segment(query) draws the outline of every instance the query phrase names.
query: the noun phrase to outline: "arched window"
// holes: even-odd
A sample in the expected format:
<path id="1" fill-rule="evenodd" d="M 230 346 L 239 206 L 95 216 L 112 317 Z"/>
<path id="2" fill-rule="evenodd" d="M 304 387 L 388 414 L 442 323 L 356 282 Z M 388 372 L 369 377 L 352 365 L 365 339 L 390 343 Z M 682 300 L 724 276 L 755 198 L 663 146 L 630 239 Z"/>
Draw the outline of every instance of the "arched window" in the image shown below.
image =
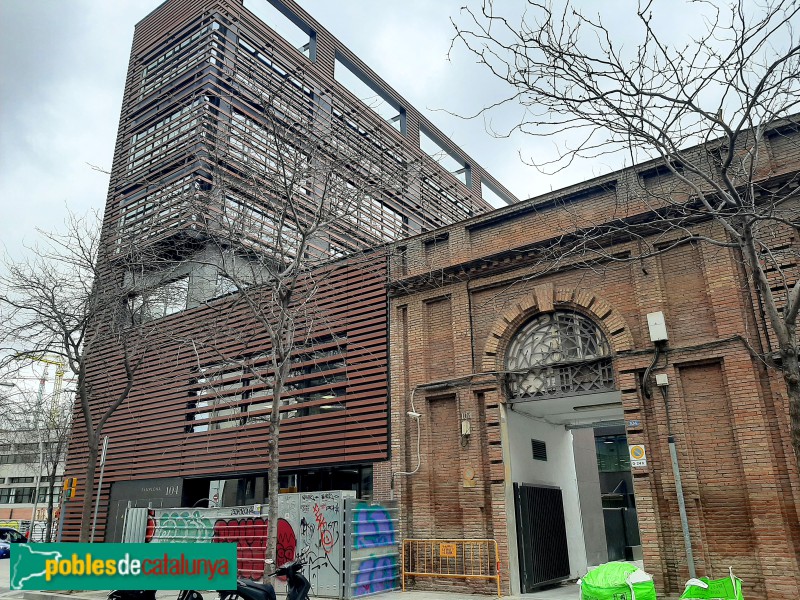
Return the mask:
<path id="1" fill-rule="evenodd" d="M 511 398 L 535 398 L 564 396 L 579 393 L 613 390 L 614 386 L 610 347 L 603 333 L 597 325 L 585 316 L 572 312 L 556 312 L 538 315 L 528 322 L 513 336 L 506 353 L 505 366 L 508 371 L 521 371 L 507 376 Z"/>

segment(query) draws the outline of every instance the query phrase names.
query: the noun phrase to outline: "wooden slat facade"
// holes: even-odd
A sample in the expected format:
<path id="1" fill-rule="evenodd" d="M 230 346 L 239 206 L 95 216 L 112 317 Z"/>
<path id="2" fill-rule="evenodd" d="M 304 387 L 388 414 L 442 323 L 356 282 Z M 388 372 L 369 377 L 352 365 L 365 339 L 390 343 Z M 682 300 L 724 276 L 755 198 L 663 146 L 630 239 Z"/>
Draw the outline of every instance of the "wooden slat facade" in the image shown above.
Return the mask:
<path id="1" fill-rule="evenodd" d="M 101 502 L 106 502 L 114 481 L 171 477 L 198 477 L 229 478 L 241 474 L 264 473 L 268 468 L 267 449 L 268 421 L 253 419 L 247 405 L 271 399 L 269 393 L 255 399 L 238 397 L 243 390 L 255 394 L 268 388 L 264 382 L 242 382 L 241 368 L 234 358 L 254 354 L 268 354 L 271 347 L 248 309 L 231 296 L 150 323 L 153 339 L 131 395 L 104 427 L 103 434 L 111 437 Z M 332 352 L 344 364 L 323 374 L 346 374 L 345 381 L 287 392 L 282 411 L 286 418 L 281 421 L 281 469 L 293 469 L 352 463 L 367 464 L 388 459 L 388 428 L 386 308 L 386 262 L 383 250 L 324 265 L 312 275 L 318 289 L 305 313 L 313 323 L 310 330 L 300 329 L 304 352 Z M 207 396 L 225 409 L 237 409 L 236 415 L 198 420 L 193 419 L 200 411 L 193 405 L 199 398 L 203 365 L 220 365 L 221 357 L 231 357 L 227 369 L 240 372 L 226 379 L 240 385 L 227 393 L 216 391 Z M 122 365 L 100 349 L 92 363 L 87 379 L 104 390 L 100 398 L 111 399 L 123 388 Z M 86 435 L 80 416 L 77 412 L 65 476 L 81 477 L 86 458 Z M 330 413 L 302 415 L 293 412 L 334 402 L 329 399 L 308 399 L 308 392 L 323 392 L 336 387 L 335 403 L 343 408 Z M 78 503 L 70 503 L 64 529 L 69 535 L 78 529 Z M 192 426 L 223 422 L 227 428 L 192 431 Z M 303 373 L 289 380 L 298 383 L 316 377 L 319 373 Z M 294 368 L 299 369 L 314 362 L 299 360 Z M 102 530 L 104 511 L 99 521 Z"/>
<path id="2" fill-rule="evenodd" d="M 132 242 L 169 248 L 193 233 L 199 197 L 213 189 L 222 173 L 242 210 L 265 209 L 256 196 L 234 182 L 248 170 L 248 161 L 267 158 L 279 150 L 262 133 L 277 119 L 330 155 L 345 149 L 356 158 L 349 167 L 347 184 L 370 186 L 370 202 L 331 227 L 321 251 L 335 257 L 355 253 L 360 257 L 332 262 L 311 275 L 318 286 L 307 361 L 298 365 L 281 430 L 281 468 L 291 469 L 348 464 L 368 465 L 388 458 L 386 255 L 382 249 L 363 256 L 365 249 L 490 211 L 491 206 L 481 198 L 482 181 L 514 202 L 515 197 L 292 0 L 282 0 L 282 8 L 308 29 L 314 48 L 304 55 L 243 6 L 242 0 L 168 0 L 137 24 L 128 68 L 103 227 L 103 244 L 110 250 Z M 149 349 L 132 394 L 103 429 L 112 439 L 100 501 L 99 538 L 103 535 L 110 488 L 115 482 L 173 477 L 223 478 L 265 472 L 267 423 L 259 422 L 269 411 L 260 404 L 270 399 L 266 382 L 246 378 L 244 367 L 235 368 L 236 356 L 269 351 L 269 344 L 248 311 L 227 297 L 154 321 L 150 326 L 159 343 Z M 334 77 L 336 61 L 346 61 L 401 110 L 405 120 L 399 130 L 352 94 Z M 88 376 L 96 390 L 96 404 L 108 402 L 122 387 L 119 363 L 108 346 L 94 350 Z M 420 149 L 420 129 L 444 144 L 449 155 L 468 168 L 468 175 L 453 174 Z M 80 477 L 86 460 L 86 431 L 77 412 L 65 475 Z M 75 538 L 78 527 L 78 502 L 71 502 L 66 506 L 65 540 Z M 265 111 L 262 98 L 265 91 L 280 89 L 279 110 Z M 220 204 L 206 203 L 210 215 L 230 205 L 227 197 Z M 269 249 L 270 240 L 253 237 L 252 247 Z M 269 215 L 265 213 L 259 235 L 269 228 Z M 307 201 L 315 202 L 313 184 Z M 218 331 L 216 340 L 202 338 Z"/>

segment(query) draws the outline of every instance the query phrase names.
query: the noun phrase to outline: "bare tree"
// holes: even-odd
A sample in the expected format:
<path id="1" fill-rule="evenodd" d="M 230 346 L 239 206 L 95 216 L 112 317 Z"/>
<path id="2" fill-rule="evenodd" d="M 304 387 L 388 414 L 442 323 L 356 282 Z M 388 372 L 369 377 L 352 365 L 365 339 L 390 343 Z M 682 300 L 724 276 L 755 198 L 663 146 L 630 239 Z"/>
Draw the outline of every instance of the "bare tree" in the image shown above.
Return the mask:
<path id="1" fill-rule="evenodd" d="M 454 22 L 456 43 L 462 43 L 493 76 L 509 85 L 507 96 L 477 113 L 488 118 L 500 106 L 518 107 L 522 113 L 502 135 L 516 131 L 557 140 L 557 151 L 531 163 L 543 172 L 552 173 L 577 160 L 614 154 L 635 164 L 645 159 L 657 160 L 654 175 L 667 175 L 670 185 L 640 186 L 620 211 L 628 216 L 647 215 L 646 221 L 614 215 L 597 220 L 572 213 L 570 230 L 551 246 L 551 258 L 562 261 L 581 256 L 620 261 L 608 251 L 611 240 L 635 239 L 641 251 L 625 260 L 638 260 L 688 240 L 731 248 L 741 256 L 751 287 L 762 304 L 780 351 L 761 357 L 782 372 L 788 395 L 793 449 L 800 466 L 800 375 L 797 327 L 800 292 L 796 263 L 799 252 L 796 237 L 800 227 L 797 170 L 789 156 L 797 154 L 800 95 L 800 5 L 793 1 L 769 1 L 762 4 L 702 2 L 689 3 L 683 8 L 693 11 L 692 26 L 702 29 L 687 41 L 674 42 L 675 32 L 656 18 L 675 5 L 643 0 L 625 21 L 622 34 L 599 15 L 582 11 L 570 2 L 559 4 L 529 0 L 522 13 L 502 13 L 510 6 L 484 0 L 481 9 L 462 9 L 462 19 Z"/>
<path id="2" fill-rule="evenodd" d="M 228 295 L 212 304 L 216 315 L 205 336 L 191 340 L 200 353 L 213 356 L 216 366 L 209 368 L 198 362 L 209 395 L 203 406 L 212 403 L 225 413 L 224 385 L 216 385 L 232 368 L 260 387 L 258 407 L 267 409 L 245 419 L 249 423 L 267 421 L 269 426 L 268 449 L 268 519 L 267 560 L 276 563 L 280 455 L 279 448 L 280 426 L 287 388 L 300 353 L 317 343 L 320 333 L 335 329 L 336 323 L 327 323 L 326 311 L 315 304 L 320 287 L 349 258 L 369 247 L 396 237 L 401 223 L 391 222 L 381 201 L 392 194 L 401 195 L 415 167 L 408 163 L 392 173 L 364 153 L 358 153 L 340 126 L 315 114 L 321 107 L 305 108 L 292 98 L 298 81 L 293 75 L 257 96 L 256 119 L 235 111 L 220 122 L 210 139 L 215 170 L 210 185 L 194 200 L 198 236 L 205 241 L 204 251 L 192 258 L 209 270 L 210 285 L 217 288 L 210 296 Z M 231 315 L 248 314 L 247 327 Z M 263 573 L 266 579 L 272 568 L 268 562 Z"/>
<path id="3" fill-rule="evenodd" d="M 27 256 L 18 261 L 6 256 L 0 281 L 0 368 L 20 368 L 45 355 L 59 357 L 75 377 L 76 402 L 86 435 L 87 455 L 81 514 L 80 542 L 89 541 L 96 467 L 103 428 L 120 405 L 128 398 L 136 380 L 138 370 L 157 336 L 154 329 L 146 324 L 150 313 L 169 302 L 160 278 L 154 278 L 151 273 L 165 273 L 164 260 L 118 236 L 116 243 L 101 243 L 99 215 L 93 214 L 82 218 L 69 213 L 61 233 L 40 232 L 42 243 L 29 249 Z"/>

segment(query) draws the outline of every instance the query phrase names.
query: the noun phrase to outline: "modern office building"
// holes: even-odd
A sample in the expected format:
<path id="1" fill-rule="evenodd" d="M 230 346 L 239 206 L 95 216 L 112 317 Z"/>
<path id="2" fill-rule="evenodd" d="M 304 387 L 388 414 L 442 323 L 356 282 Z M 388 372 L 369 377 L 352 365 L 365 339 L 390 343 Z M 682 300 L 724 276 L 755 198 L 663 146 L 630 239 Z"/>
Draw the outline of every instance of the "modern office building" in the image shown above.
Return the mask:
<path id="1" fill-rule="evenodd" d="M 281 429 L 282 488 L 294 490 L 354 489 L 367 498 L 379 487 L 388 494 L 389 421 L 385 283 L 387 258 L 381 249 L 365 255 L 360 250 L 447 225 L 517 200 L 499 183 L 297 4 L 290 0 L 168 0 L 136 25 L 105 211 L 102 241 L 109 263 L 133 248 L 170 266 L 169 271 L 143 265 L 145 281 L 158 281 L 164 294 L 151 293 L 139 308 L 163 339 L 144 360 L 129 398 L 103 427 L 110 440 L 100 499 L 98 537 L 118 541 L 124 512 L 128 506 L 190 506 L 199 501 L 230 505 L 265 502 L 268 381 L 213 351 L 206 337 L 231 287 L 215 271 L 214 260 L 223 260 L 218 245 L 207 243 L 208 222 L 224 223 L 246 217 L 249 251 L 274 253 L 281 242 L 291 248 L 291 232 L 276 234 L 276 212 L 284 193 L 268 183 L 290 152 L 295 170 L 301 155 L 309 165 L 298 210 L 305 215 L 329 200 L 322 195 L 316 164 L 336 164 L 337 190 L 361 190 L 359 204 L 314 239 L 312 250 L 321 265 L 307 277 L 317 285 L 315 318 L 303 332 L 302 351 L 295 356 Z M 90 376 L 98 406 L 114 397 L 124 378 L 108 347 L 93 350 Z M 66 474 L 80 477 L 86 459 L 84 422 L 77 418 Z M 268 357 L 269 345 L 263 337 L 241 338 L 229 327 L 227 342 L 243 355 Z M 228 324 L 239 318 L 238 331 L 254 331 L 253 317 L 242 310 L 225 315 Z M 74 536 L 78 525 L 78 502 L 68 503 L 65 531 Z"/>
<path id="2" fill-rule="evenodd" d="M 27 534 L 37 541 L 45 541 L 45 532 L 48 515 L 48 500 L 50 488 L 47 472 L 50 466 L 46 464 L 43 468 L 40 464 L 40 449 L 36 431 L 28 430 L 0 430 L 0 436 L 5 441 L 0 453 L 0 527 L 12 527 Z M 57 526 L 59 502 L 62 484 L 63 464 L 59 462 L 53 487 L 53 506 L 55 514 L 53 524 Z M 43 448 L 47 459 L 59 450 L 59 443 L 45 440 Z M 36 484 L 39 480 L 38 497 Z M 63 442 L 60 448 L 63 456 Z M 36 515 L 32 515 L 35 507 Z"/>

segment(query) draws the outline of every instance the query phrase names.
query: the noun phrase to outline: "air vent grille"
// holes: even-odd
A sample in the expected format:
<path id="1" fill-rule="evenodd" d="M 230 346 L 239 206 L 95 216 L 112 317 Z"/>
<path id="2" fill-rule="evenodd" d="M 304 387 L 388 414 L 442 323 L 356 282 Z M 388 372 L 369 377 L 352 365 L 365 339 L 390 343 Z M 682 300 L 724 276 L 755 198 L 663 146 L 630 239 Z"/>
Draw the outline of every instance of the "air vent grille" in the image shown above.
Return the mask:
<path id="1" fill-rule="evenodd" d="M 541 440 L 531 439 L 532 451 L 532 455 L 534 460 L 547 461 L 547 456 L 546 443 Z"/>

